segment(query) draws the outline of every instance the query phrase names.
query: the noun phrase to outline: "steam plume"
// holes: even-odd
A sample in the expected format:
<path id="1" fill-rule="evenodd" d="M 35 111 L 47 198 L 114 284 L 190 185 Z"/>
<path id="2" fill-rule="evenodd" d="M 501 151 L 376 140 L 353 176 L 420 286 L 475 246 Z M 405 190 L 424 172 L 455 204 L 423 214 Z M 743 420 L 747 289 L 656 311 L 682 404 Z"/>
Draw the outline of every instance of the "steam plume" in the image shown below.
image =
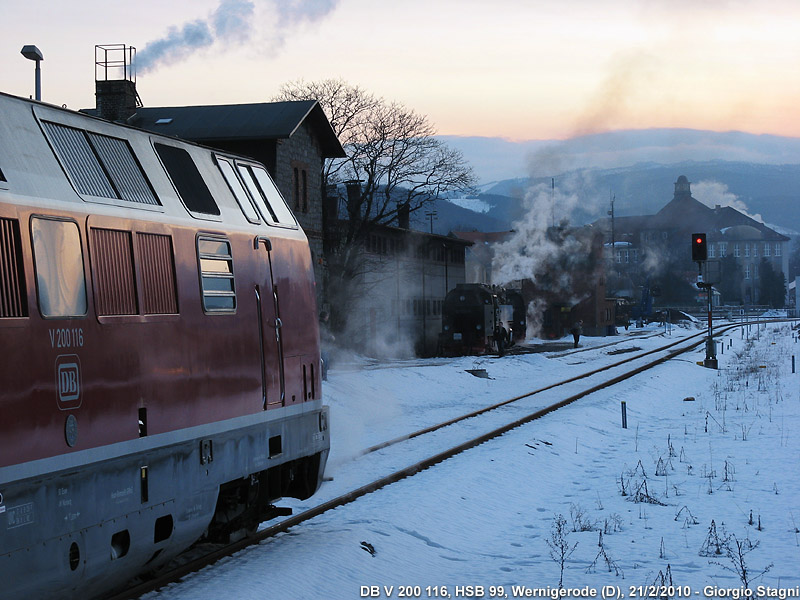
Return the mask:
<path id="1" fill-rule="evenodd" d="M 137 54 L 137 70 L 139 74 L 150 72 L 168 61 L 172 63 L 187 58 L 198 51 L 209 48 L 219 42 L 230 45 L 243 45 L 257 37 L 261 46 L 266 47 L 273 53 L 279 50 L 292 30 L 305 23 L 313 23 L 320 20 L 333 10 L 337 0 L 267 0 L 265 13 L 269 19 L 269 26 L 256 28 L 256 4 L 251 0 L 221 0 L 219 6 L 205 19 L 198 19 L 179 26 L 170 26 L 167 35 L 149 43 Z"/>
<path id="2" fill-rule="evenodd" d="M 717 181 L 709 180 L 705 180 L 700 182 L 692 184 L 692 195 L 698 200 L 710 208 L 714 208 L 717 205 L 724 207 L 731 207 L 761 223 L 764 222 L 762 216 L 758 214 L 753 215 L 749 213 L 747 205 L 736 195 L 729 191 L 727 185 Z"/>

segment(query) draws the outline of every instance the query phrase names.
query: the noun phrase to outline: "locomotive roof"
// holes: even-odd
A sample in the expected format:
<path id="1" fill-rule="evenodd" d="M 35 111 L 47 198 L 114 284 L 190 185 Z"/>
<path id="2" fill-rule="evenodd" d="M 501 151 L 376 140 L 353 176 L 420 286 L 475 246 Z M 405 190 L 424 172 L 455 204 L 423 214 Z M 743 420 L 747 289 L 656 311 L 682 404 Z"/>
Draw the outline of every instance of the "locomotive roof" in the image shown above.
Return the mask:
<path id="1" fill-rule="evenodd" d="M 123 124 L 115 123 L 80 112 L 0 92 L 0 166 L 0 190 L 5 196 L 4 201 L 30 203 L 45 206 L 68 203 L 81 204 L 92 214 L 120 214 L 121 210 L 129 217 L 160 220 L 165 216 L 192 221 L 206 227 L 230 226 L 247 228 L 278 225 L 271 235 L 281 232 L 291 237 L 304 236 L 292 215 L 280 220 L 266 216 L 262 219 L 244 214 L 217 164 L 216 156 L 264 168 L 253 159 Z M 159 149 L 166 146 L 186 150 L 218 211 L 210 214 L 189 206 L 178 192 Z M 128 185 L 131 174 L 141 181 L 138 193 L 148 197 L 144 200 L 95 193 L 93 175 L 87 167 L 94 167 L 96 173 L 119 174 L 123 185 Z M 101 157 L 104 151 L 110 152 L 112 162 L 107 164 Z M 99 141 L 94 150 L 83 150 Z M 288 207 L 282 204 L 280 208 L 290 215 Z M 110 149 L 103 150 L 103 144 L 111 144 Z"/>

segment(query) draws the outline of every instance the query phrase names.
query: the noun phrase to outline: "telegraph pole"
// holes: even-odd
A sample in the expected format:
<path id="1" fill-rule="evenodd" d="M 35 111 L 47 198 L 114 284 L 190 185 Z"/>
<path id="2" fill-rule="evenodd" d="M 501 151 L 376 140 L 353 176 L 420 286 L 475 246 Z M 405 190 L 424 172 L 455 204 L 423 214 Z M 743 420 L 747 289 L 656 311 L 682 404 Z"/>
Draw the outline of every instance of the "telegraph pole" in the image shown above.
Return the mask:
<path id="1" fill-rule="evenodd" d="M 615 234 L 615 220 L 614 208 L 615 196 L 613 193 L 611 196 L 611 210 L 607 212 L 611 218 L 611 243 L 612 265 L 616 264 Z"/>

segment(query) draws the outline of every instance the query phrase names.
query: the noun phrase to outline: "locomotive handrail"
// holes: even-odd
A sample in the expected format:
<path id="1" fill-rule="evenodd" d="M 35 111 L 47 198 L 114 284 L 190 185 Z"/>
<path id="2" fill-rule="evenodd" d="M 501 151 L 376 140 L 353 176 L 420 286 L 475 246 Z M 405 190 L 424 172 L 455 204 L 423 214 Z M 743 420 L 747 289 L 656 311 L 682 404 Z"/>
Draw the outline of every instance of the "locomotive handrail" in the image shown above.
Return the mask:
<path id="1" fill-rule="evenodd" d="M 272 252 L 272 246 L 270 238 L 266 236 L 256 236 L 254 240 L 254 250 L 258 250 L 261 242 L 263 242 L 268 252 Z"/>

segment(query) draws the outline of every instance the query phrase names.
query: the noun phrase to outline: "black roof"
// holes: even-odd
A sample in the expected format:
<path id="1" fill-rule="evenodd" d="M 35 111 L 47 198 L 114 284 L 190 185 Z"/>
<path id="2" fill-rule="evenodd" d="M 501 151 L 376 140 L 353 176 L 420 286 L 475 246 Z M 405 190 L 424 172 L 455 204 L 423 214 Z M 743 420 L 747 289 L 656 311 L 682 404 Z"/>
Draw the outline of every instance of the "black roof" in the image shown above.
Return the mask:
<path id="1" fill-rule="evenodd" d="M 289 139 L 304 121 L 308 121 L 318 137 L 323 156 L 327 158 L 344 157 L 346 154 L 317 100 L 294 101 L 242 104 L 169 107 L 148 107 L 138 108 L 136 114 L 128 120 L 128 124 L 169 136 L 206 143 L 218 141 L 272 139 Z"/>

